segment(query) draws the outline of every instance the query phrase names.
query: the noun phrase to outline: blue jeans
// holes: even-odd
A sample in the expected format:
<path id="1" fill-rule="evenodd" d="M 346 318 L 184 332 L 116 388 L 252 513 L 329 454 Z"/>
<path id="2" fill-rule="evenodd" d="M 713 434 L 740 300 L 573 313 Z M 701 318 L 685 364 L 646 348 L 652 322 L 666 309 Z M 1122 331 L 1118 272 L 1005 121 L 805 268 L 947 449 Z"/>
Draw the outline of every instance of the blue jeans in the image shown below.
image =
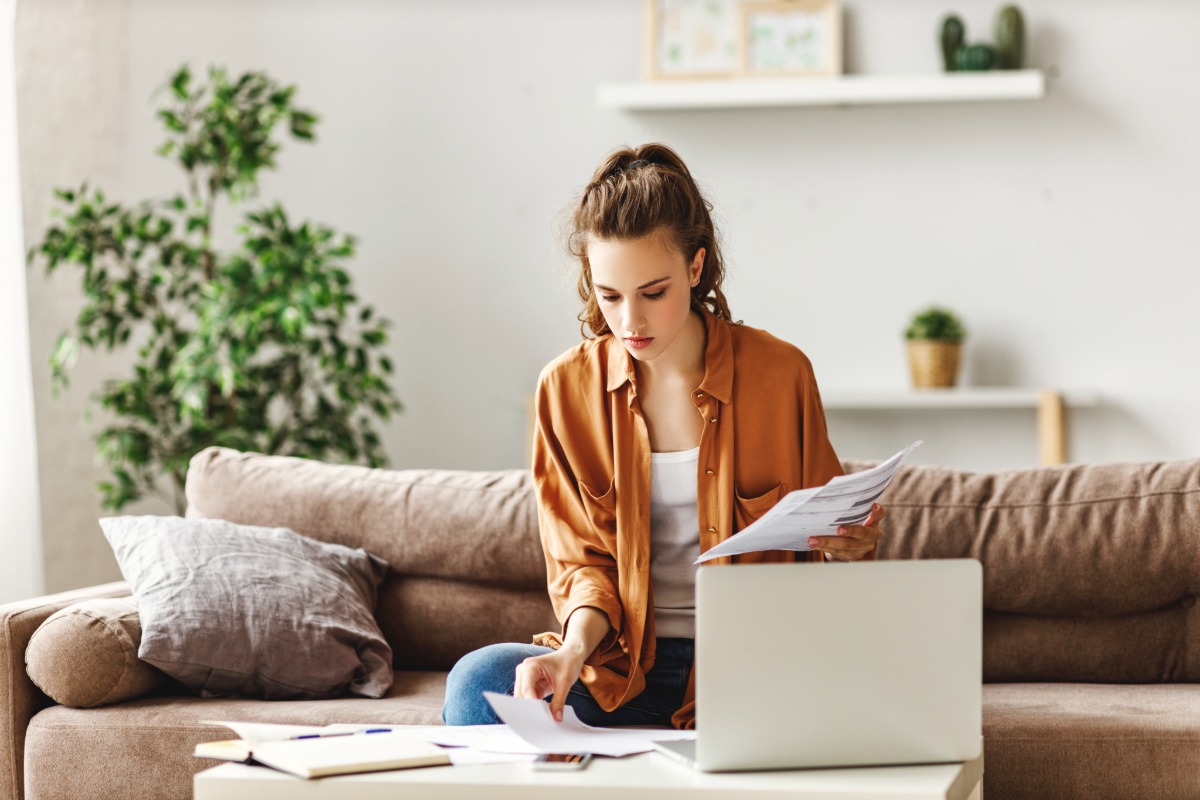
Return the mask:
<path id="1" fill-rule="evenodd" d="M 672 714 L 682 706 L 694 659 L 694 640 L 681 638 L 658 638 L 656 645 L 655 664 L 646 676 L 646 687 L 643 692 L 612 712 L 604 711 L 581 681 L 577 681 L 569 691 L 566 703 L 572 707 L 582 722 L 594 726 L 635 726 L 646 725 L 670 727 Z M 447 678 L 446 695 L 442 716 L 447 725 L 495 724 L 501 722 L 483 696 L 484 690 L 511 695 L 514 689 L 516 667 L 526 658 L 552 652 L 551 648 L 528 644 L 503 643 L 490 645 L 467 654 L 457 662 Z"/>

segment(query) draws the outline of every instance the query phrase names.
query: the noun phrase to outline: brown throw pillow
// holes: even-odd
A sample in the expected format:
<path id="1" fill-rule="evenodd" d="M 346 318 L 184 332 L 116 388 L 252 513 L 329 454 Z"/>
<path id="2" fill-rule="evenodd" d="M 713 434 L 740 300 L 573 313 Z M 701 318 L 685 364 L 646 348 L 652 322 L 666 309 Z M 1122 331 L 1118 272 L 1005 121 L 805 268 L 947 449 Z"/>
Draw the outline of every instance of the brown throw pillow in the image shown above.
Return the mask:
<path id="1" fill-rule="evenodd" d="M 26 651 L 26 671 L 32 681 L 48 696 L 60 705 L 79 708 L 90 708 L 132 699 L 146 694 L 167 684 L 170 680 L 164 673 L 136 657 L 141 635 L 138 610 L 132 597 L 87 600 L 59 610 L 44 621 L 33 634 Z"/>
<path id="2" fill-rule="evenodd" d="M 389 566 L 368 552 L 306 538 L 288 529 L 236 525 L 225 520 L 127 516 L 100 519 L 101 526 L 132 589 L 141 618 L 142 636 L 138 656 L 205 696 L 238 696 L 265 699 L 320 699 L 352 694 L 380 698 L 393 683 L 392 652 L 373 617 L 377 588 Z"/>

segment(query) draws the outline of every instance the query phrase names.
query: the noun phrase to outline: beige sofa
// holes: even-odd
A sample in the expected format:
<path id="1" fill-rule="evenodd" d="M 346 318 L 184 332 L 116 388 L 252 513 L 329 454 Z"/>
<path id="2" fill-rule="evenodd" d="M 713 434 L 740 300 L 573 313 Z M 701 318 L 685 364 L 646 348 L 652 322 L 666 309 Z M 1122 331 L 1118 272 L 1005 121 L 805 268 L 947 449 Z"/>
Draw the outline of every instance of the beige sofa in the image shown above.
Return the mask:
<path id="1" fill-rule="evenodd" d="M 889 511 L 881 558 L 977 557 L 985 567 L 984 715 L 986 796 L 991 800 L 1027 798 L 1192 798 L 1200 796 L 1200 582 L 1200 460 L 1173 463 L 1077 466 L 981 475 L 923 467 L 904 467 L 884 499 Z M 198 721 L 211 718 L 308 723 L 348 722 L 439 723 L 445 673 L 462 653 L 495 641 L 528 641 L 532 634 L 557 627 L 545 596 L 531 480 L 527 471 L 370 470 L 210 448 L 194 458 L 188 476 L 189 515 L 284 527 L 328 541 L 368 548 L 394 567 L 380 590 L 377 618 L 395 653 L 396 682 L 386 697 L 297 702 L 203 699 L 168 691 L 98 708 L 77 709 L 52 704 L 27 677 L 24 658 L 31 635 L 52 612 L 83 599 L 128 595 L 121 583 L 0 606 L 1 798 L 189 798 L 193 773 L 212 764 L 190 756 L 194 744 L 226 735 Z"/>

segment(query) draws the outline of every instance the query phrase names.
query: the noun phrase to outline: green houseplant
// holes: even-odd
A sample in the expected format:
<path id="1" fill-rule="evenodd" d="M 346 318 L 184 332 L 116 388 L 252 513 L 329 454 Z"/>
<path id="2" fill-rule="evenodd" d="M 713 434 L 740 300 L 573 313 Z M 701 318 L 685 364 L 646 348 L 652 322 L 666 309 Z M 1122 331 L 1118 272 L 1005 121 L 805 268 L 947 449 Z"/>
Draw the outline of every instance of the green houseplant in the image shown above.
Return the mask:
<path id="1" fill-rule="evenodd" d="M 258 71 L 231 78 L 223 67 L 209 67 L 207 82 L 197 83 L 185 64 L 162 87 L 157 115 L 167 134 L 157 152 L 182 167 L 186 191 L 129 207 L 107 200 L 99 188 L 55 189 L 58 202 L 43 239 L 29 250 L 29 264 L 43 263 L 48 274 L 65 265 L 80 269 L 85 301 L 72 328 L 60 334 L 50 359 L 55 390 L 67 385 L 67 373 L 83 350 L 134 348 L 132 375 L 106 381 L 93 399 L 107 419 L 97 438 L 98 452 L 113 477 L 99 484 L 105 509 L 117 510 L 146 494 L 161 493 L 182 513 L 184 478 L 190 457 L 208 445 L 325 459 L 342 458 L 378 466 L 386 462 L 376 424 L 402 408 L 389 383 L 393 365 L 382 351 L 390 324 L 359 302 L 343 264 L 354 255 L 355 238 L 309 222 L 293 223 L 278 203 L 247 211 L 237 229 L 241 244 L 226 254 L 214 247 L 215 214 L 220 198 L 234 207 L 257 194 L 259 171 L 274 167 L 279 127 L 298 140 L 311 141 L 317 116 L 294 105 L 295 86 L 283 86 Z"/>
<path id="2" fill-rule="evenodd" d="M 961 361 L 962 343 L 967 333 L 960 319 L 951 311 L 935 306 L 916 312 L 905 331 L 911 379 L 915 388 L 946 388 L 956 385 Z"/>

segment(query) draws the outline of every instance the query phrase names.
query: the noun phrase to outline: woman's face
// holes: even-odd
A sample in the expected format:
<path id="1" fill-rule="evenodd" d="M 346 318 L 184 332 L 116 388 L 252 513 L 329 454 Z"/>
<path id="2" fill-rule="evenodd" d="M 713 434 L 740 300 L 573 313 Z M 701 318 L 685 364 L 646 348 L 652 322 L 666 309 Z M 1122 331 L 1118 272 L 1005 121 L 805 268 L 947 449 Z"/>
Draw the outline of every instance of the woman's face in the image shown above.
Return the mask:
<path id="1" fill-rule="evenodd" d="M 691 288 L 700 278 L 705 256 L 704 247 L 698 250 L 691 262 L 675 248 L 667 235 L 652 234 L 638 239 L 605 241 L 592 238 L 587 245 L 593 285 L 599 307 L 610 330 L 639 361 L 651 361 L 668 352 L 687 322 L 691 306 Z"/>

